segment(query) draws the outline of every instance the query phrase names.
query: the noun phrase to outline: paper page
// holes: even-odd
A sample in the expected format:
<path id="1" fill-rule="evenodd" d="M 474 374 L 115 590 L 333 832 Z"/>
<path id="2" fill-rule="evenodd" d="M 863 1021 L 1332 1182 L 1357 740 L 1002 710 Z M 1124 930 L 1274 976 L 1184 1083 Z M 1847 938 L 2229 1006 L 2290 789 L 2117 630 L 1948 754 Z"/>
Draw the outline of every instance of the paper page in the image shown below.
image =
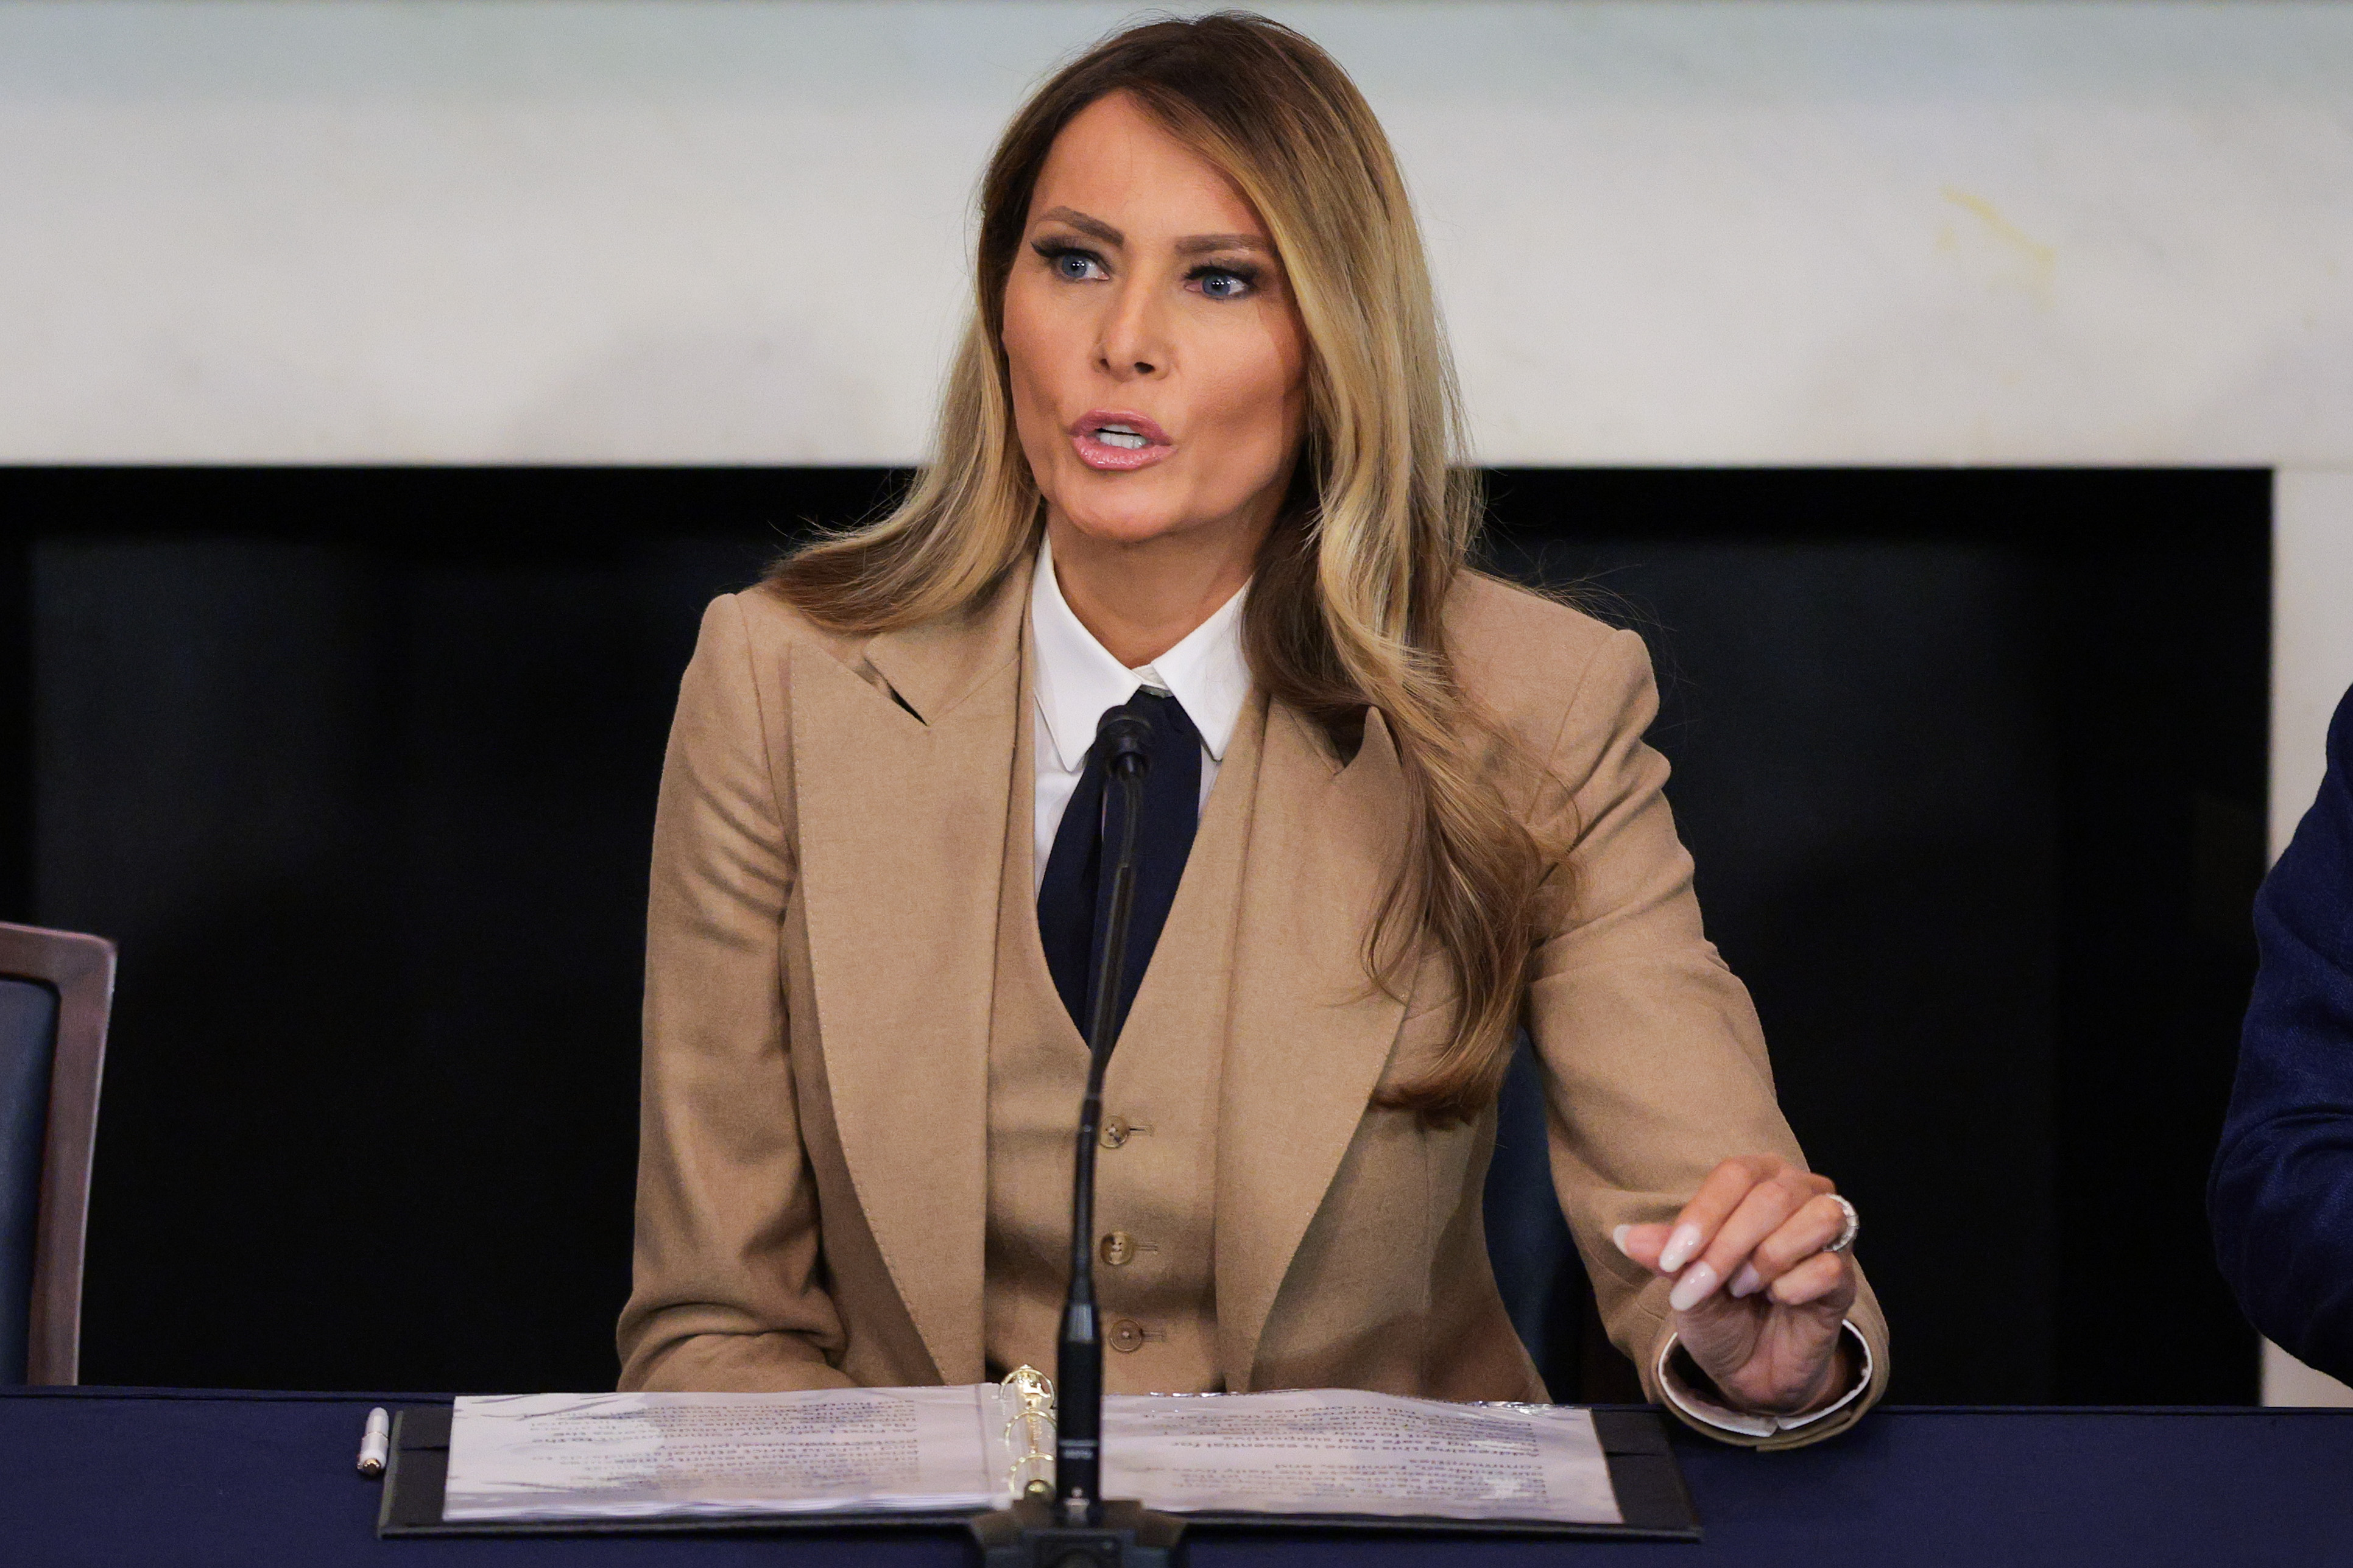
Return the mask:
<path id="1" fill-rule="evenodd" d="M 1322 1390 L 1228 1395 L 1114 1395 L 1105 1400 L 1103 1488 L 1106 1497 L 1138 1499 L 1150 1508 L 1175 1512 L 1236 1511 L 1615 1524 L 1623 1521 L 1588 1410 L 1568 1406 L 1461 1405 L 1352 1391 Z"/>
<path id="2" fill-rule="evenodd" d="M 1006 1396 L 992 1385 L 881 1390 L 828 1390 L 761 1394 L 624 1394 L 461 1397 L 455 1402 L 443 1519 L 450 1522 L 558 1519 L 677 1517 L 875 1508 L 976 1510 L 1004 1505 L 1009 1460 L 1003 1433 Z"/>

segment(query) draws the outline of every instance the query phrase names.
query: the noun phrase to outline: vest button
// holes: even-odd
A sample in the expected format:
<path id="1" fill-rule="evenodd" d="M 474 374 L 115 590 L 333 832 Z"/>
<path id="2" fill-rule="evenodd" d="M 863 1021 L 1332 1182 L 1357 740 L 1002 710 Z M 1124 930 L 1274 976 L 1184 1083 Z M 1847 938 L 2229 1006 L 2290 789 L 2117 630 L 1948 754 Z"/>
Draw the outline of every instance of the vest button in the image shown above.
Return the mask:
<path id="1" fill-rule="evenodd" d="M 1122 1352 L 1133 1352 L 1138 1350 L 1145 1342 L 1145 1335 L 1140 1325 L 1131 1320 L 1123 1319 L 1113 1322 L 1110 1342 L 1113 1349 Z"/>
<path id="2" fill-rule="evenodd" d="M 1133 1260 L 1137 1250 L 1132 1237 L 1123 1231 L 1114 1231 L 1103 1236 L 1100 1246 L 1100 1256 L 1105 1264 L 1114 1267 L 1124 1266 Z"/>
<path id="3" fill-rule="evenodd" d="M 1123 1117 L 1113 1116 L 1105 1122 L 1101 1131 L 1100 1138 L 1103 1147 L 1113 1149 L 1120 1148 L 1128 1141 L 1133 1130 L 1131 1124 Z"/>

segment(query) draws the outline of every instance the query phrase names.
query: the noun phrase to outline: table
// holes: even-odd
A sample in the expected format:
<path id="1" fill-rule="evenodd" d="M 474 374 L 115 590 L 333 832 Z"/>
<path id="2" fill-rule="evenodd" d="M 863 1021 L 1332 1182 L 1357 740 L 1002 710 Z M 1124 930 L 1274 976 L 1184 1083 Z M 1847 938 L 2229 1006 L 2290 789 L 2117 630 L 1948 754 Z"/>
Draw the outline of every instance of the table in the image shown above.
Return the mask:
<path id="1" fill-rule="evenodd" d="M 2233 1568 L 2353 1563 L 2353 1411 L 1883 1407 L 1842 1436 L 1800 1450 L 1765 1455 L 1679 1436 L 1677 1448 L 1707 1537 L 1704 1544 L 1218 1535 L 1189 1547 L 1188 1568 L 1421 1568 L 1440 1553 L 1448 1568 L 1530 1568 L 1899 1565 L 2134 1563 Z M 417 1395 L 30 1388 L 0 1391 L 0 1563 L 29 1568 L 339 1568 L 345 1563 L 423 1568 L 971 1568 L 970 1550 L 959 1533 L 638 1539 L 375 1540 L 378 1484 L 356 1476 L 353 1461 L 368 1407 L 427 1402 Z"/>

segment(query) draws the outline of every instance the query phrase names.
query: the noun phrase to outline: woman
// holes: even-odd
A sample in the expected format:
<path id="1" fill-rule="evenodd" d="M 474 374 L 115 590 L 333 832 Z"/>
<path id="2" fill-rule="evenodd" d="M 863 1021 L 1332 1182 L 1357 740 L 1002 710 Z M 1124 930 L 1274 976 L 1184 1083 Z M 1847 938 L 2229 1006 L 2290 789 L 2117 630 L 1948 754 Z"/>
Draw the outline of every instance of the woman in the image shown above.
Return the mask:
<path id="1" fill-rule="evenodd" d="M 1853 1214 L 1803 1162 L 1781 1116 L 1749 998 L 1706 942 L 1645 731 L 1656 703 L 1641 640 L 1467 569 L 1477 500 L 1455 466 L 1453 391 L 1413 217 L 1384 135 L 1350 81 L 1305 38 L 1261 18 L 1234 15 L 1141 26 L 1100 46 L 1047 82 L 1010 125 L 984 181 L 975 322 L 949 379 L 934 460 L 894 514 L 791 555 L 761 587 L 714 603 L 682 687 L 654 840 L 635 1292 L 619 1326 L 624 1387 L 733 1389 L 965 1382 L 1053 1358 L 1099 888 L 1103 790 L 1093 735 L 1109 710 L 1144 712 L 1156 726 L 1136 925 L 1108 1081 L 1096 1243 L 1114 1391 L 1347 1385 L 1455 1399 L 1542 1399 L 1486 1266 L 1478 1203 L 1512 1032 L 1525 1021 L 1546 1070 L 1556 1183 L 1611 1332 L 1653 1393 L 1707 1432 L 1763 1446 L 1813 1440 L 1854 1420 L 1885 1382 L 1885 1329 L 1849 1255 Z"/>

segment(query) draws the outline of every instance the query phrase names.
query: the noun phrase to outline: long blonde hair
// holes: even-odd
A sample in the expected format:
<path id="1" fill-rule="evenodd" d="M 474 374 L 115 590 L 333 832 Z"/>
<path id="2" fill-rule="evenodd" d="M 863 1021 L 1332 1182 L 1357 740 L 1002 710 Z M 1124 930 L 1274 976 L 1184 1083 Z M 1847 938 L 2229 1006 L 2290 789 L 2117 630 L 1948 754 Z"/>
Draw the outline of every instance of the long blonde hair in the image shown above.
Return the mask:
<path id="1" fill-rule="evenodd" d="M 1444 955 L 1458 991 L 1451 1035 L 1427 1072 L 1384 1097 L 1437 1124 L 1464 1120 L 1492 1101 L 1506 1066 L 1536 934 L 1536 895 L 1549 858 L 1509 808 L 1494 769 L 1525 759 L 1458 685 L 1441 614 L 1482 516 L 1475 478 L 1452 460 L 1461 448 L 1460 404 L 1416 224 L 1390 146 L 1369 107 L 1339 66 L 1303 36 L 1259 16 L 1231 13 L 1142 25 L 1110 37 L 1055 74 L 1017 114 L 996 149 L 982 186 L 974 320 L 964 337 L 943 397 L 935 456 L 895 510 L 878 522 L 823 537 L 779 562 L 767 584 L 810 617 L 839 629 L 880 631 L 955 613 L 987 595 L 1034 551 L 1043 502 L 1018 445 L 1002 336 L 1004 295 L 1036 182 L 1057 134 L 1082 109 L 1113 92 L 1130 93 L 1175 135 L 1227 174 L 1263 218 L 1283 264 L 1309 342 L 1308 437 L 1289 499 L 1263 549 L 1243 616 L 1246 651 L 1258 684 L 1315 724 L 1342 756 L 1359 744 L 1368 708 L 1384 715 L 1413 805 L 1409 846 L 1371 931 L 1366 958 L 1370 977 L 1393 991 L 1426 942 Z"/>

